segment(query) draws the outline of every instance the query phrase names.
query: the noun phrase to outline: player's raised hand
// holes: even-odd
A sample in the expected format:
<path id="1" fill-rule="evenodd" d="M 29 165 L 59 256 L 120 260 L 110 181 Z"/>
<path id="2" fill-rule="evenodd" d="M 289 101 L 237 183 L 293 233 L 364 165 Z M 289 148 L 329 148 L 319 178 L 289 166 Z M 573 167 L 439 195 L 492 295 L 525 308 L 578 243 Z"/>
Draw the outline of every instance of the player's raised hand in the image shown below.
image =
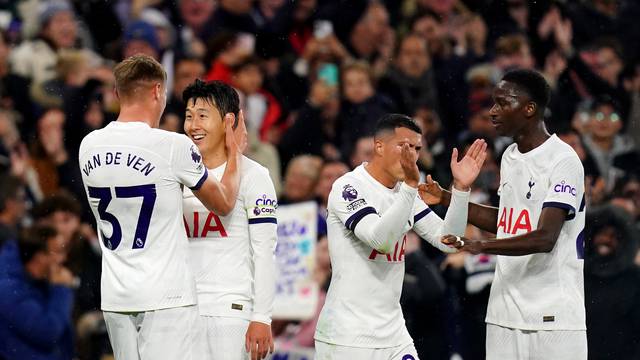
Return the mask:
<path id="1" fill-rule="evenodd" d="M 405 177 L 404 182 L 408 185 L 417 189 L 419 181 L 419 170 L 417 166 L 417 161 L 418 155 L 414 148 L 411 148 L 408 143 L 402 144 L 401 152 L 400 161 Z"/>
<path id="2" fill-rule="evenodd" d="M 436 205 L 441 203 L 443 197 L 444 191 L 438 182 L 434 181 L 431 176 L 427 174 L 426 183 L 423 183 L 418 186 L 418 192 L 421 199 L 428 205 Z"/>
<path id="3" fill-rule="evenodd" d="M 245 349 L 250 355 L 251 360 L 264 359 L 269 354 L 274 352 L 275 348 L 272 335 L 271 328 L 269 325 L 263 323 L 252 321 L 249 326 L 245 338 Z"/>
<path id="4" fill-rule="evenodd" d="M 224 118 L 225 124 L 225 144 L 230 154 L 237 152 L 243 153 L 247 146 L 247 132 L 243 112 L 241 109 L 236 123 L 235 115 L 231 113 L 227 113 Z"/>
<path id="5" fill-rule="evenodd" d="M 473 183 L 479 174 L 486 157 L 486 153 L 487 145 L 485 141 L 481 139 L 477 139 L 469 148 L 464 157 L 458 162 L 458 151 L 455 147 L 452 153 L 450 166 L 454 180 L 454 187 L 459 190 L 467 191 Z"/>

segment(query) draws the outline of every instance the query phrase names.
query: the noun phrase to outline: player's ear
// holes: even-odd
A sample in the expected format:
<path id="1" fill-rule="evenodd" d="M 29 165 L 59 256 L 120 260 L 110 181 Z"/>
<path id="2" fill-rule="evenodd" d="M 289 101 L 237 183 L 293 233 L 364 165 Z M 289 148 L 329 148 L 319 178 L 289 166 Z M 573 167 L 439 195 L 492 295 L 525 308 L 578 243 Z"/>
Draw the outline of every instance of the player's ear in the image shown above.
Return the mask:
<path id="1" fill-rule="evenodd" d="M 531 101 L 527 103 L 527 104 L 525 107 L 525 113 L 527 117 L 531 117 L 531 116 L 535 115 L 535 114 L 537 110 L 537 104 Z"/>
<path id="2" fill-rule="evenodd" d="M 374 142 L 374 149 L 375 153 L 379 156 L 382 156 L 384 152 L 384 142 L 379 139 L 375 139 Z"/>

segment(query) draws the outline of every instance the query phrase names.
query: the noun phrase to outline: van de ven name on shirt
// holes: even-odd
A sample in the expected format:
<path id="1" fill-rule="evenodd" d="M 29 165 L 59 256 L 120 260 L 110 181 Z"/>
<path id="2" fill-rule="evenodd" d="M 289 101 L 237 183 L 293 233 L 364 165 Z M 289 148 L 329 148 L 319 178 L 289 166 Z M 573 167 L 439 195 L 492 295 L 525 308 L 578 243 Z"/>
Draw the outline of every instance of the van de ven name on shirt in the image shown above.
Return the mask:
<path id="1" fill-rule="evenodd" d="M 83 173 L 87 176 L 89 176 L 93 169 L 104 166 L 125 166 L 141 173 L 145 176 L 147 176 L 153 172 L 156 167 L 150 162 L 138 155 L 133 153 L 113 152 L 105 152 L 103 153 L 97 153 L 88 158 L 82 169 Z"/>

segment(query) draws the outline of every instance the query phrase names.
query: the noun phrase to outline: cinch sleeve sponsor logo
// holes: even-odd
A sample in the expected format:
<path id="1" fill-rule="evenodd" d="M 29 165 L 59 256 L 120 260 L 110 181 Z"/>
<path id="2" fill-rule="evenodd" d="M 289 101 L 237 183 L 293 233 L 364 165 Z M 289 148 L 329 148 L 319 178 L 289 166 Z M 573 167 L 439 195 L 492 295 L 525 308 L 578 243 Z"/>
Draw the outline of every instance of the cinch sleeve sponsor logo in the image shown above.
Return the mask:
<path id="1" fill-rule="evenodd" d="M 278 207 L 277 200 L 268 198 L 266 194 L 264 194 L 255 201 L 255 206 L 252 211 L 254 216 L 274 216 L 277 208 Z"/>
<path id="2" fill-rule="evenodd" d="M 559 193 L 569 193 L 573 196 L 577 196 L 577 192 L 576 188 L 571 186 L 571 185 L 565 183 L 564 179 L 560 184 L 556 184 L 554 187 L 554 192 Z"/>

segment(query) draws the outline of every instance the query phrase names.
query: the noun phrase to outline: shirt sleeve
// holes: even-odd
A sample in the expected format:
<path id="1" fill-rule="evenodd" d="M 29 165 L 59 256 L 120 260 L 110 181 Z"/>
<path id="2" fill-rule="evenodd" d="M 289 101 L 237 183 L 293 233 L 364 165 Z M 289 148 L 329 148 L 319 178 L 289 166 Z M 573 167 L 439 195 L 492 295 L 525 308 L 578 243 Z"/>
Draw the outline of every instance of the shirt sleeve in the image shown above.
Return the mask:
<path id="1" fill-rule="evenodd" d="M 466 228 L 468 213 L 468 205 L 470 192 L 459 191 L 454 188 L 452 188 L 451 203 L 443 220 L 435 213 L 419 198 L 416 199 L 414 209 L 413 228 L 420 237 L 424 239 L 436 248 L 444 252 L 449 253 L 457 252 L 456 249 L 441 243 L 442 236 L 450 234 L 458 236 L 463 236 Z"/>
<path id="2" fill-rule="evenodd" d="M 408 224 L 418 190 L 402 183 L 392 205 L 387 209 L 383 215 L 379 215 L 377 210 L 367 202 L 367 194 L 363 193 L 363 187 L 353 178 L 335 182 L 329 197 L 329 211 L 336 214 L 348 230 L 352 231 L 358 239 L 362 241 L 372 248 L 384 254 L 388 253 L 395 242 L 409 229 Z"/>
<path id="3" fill-rule="evenodd" d="M 190 139 L 183 135 L 177 135 L 173 143 L 173 148 L 171 154 L 171 163 L 172 169 L 177 180 L 192 190 L 198 190 L 208 177 L 208 172 L 202 161 L 202 157 L 196 145 Z"/>
<path id="4" fill-rule="evenodd" d="M 251 321 L 255 321 L 271 325 L 271 318 L 276 285 L 275 250 L 277 238 L 277 220 L 276 216 L 277 200 L 274 187 L 267 170 L 257 169 L 244 179 L 251 179 L 243 186 L 246 190 L 244 198 L 249 227 L 250 243 L 254 265 L 254 303 Z"/>
<path id="5" fill-rule="evenodd" d="M 567 215 L 566 220 L 570 220 L 574 218 L 576 213 L 579 209 L 584 189 L 584 169 L 579 159 L 575 156 L 568 156 L 557 163 L 554 167 L 550 176 L 550 184 L 545 197 L 542 208 L 553 207 L 567 210 Z"/>

